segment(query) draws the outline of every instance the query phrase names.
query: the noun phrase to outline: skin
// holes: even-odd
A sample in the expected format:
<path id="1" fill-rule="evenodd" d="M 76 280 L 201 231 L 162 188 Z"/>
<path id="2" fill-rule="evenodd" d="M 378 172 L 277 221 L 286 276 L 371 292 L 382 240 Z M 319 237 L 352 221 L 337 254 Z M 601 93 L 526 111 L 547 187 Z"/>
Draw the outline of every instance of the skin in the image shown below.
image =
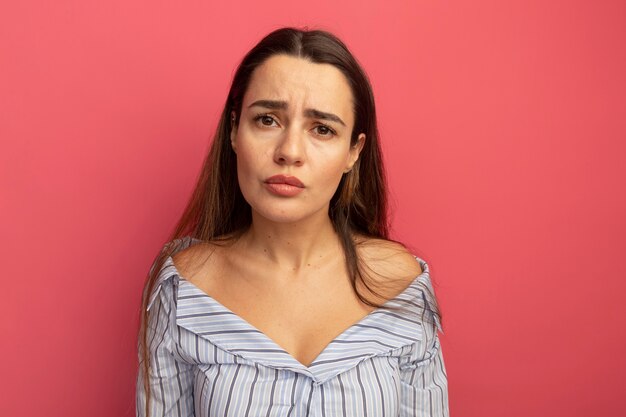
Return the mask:
<path id="1" fill-rule="evenodd" d="M 330 201 L 344 173 L 357 161 L 366 137 L 361 133 L 355 146 L 349 146 L 354 123 L 352 94 L 344 75 L 332 65 L 312 63 L 304 59 L 275 54 L 254 71 L 243 101 L 239 123 L 233 127 L 230 139 L 237 158 L 237 173 L 241 191 L 253 210 L 251 228 L 232 245 L 197 244 L 174 255 L 174 261 L 183 277 L 211 296 L 281 346 L 297 360 L 308 366 L 336 336 L 374 309 L 359 301 L 351 287 L 340 242 L 328 215 Z M 383 302 L 401 292 L 422 271 L 412 255 L 393 242 L 371 239 L 357 249 L 375 278 L 384 276 L 385 298 L 371 297 L 373 301 Z M 305 187 L 298 195 L 291 197 L 276 196 L 266 189 L 265 179 L 277 174 L 299 177 Z M 338 116 L 345 124 L 305 116 L 304 111 L 309 107 Z M 285 109 L 269 109 L 250 105 L 259 100 L 280 100 L 288 103 Z M 359 291 L 369 295 L 363 286 L 357 284 Z M 268 116 L 257 119 L 259 112 Z"/>
<path id="2" fill-rule="evenodd" d="M 328 215 L 330 201 L 342 177 L 355 163 L 366 139 L 364 133 L 359 134 L 357 143 L 350 147 L 350 138 L 354 123 L 352 92 L 344 75 L 332 65 L 313 63 L 305 59 L 284 55 L 274 55 L 255 70 L 243 99 L 242 111 L 238 125 L 233 127 L 231 138 L 232 146 L 237 155 L 237 168 L 239 184 L 243 195 L 252 208 L 253 226 L 240 243 L 247 251 L 262 254 L 276 267 L 298 272 L 307 264 L 318 263 L 319 255 L 338 250 L 338 240 Z M 300 194 L 290 197 L 277 196 L 268 191 L 264 182 L 266 178 L 277 174 L 296 176 L 304 183 L 305 188 Z M 345 123 L 305 117 L 304 112 L 308 107 L 337 115 Z M 269 109 L 251 104 L 259 100 L 281 100 L 287 103 L 287 109 Z M 258 119 L 259 112 L 267 115 Z"/>

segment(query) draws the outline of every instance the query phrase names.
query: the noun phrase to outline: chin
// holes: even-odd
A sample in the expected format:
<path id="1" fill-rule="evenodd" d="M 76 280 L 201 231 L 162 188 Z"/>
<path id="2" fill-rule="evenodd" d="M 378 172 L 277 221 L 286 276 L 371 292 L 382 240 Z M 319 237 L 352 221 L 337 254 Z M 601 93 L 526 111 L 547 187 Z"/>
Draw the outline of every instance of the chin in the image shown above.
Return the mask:
<path id="1" fill-rule="evenodd" d="M 264 204 L 250 204 L 252 209 L 253 217 L 256 216 L 271 222 L 278 223 L 295 223 L 311 217 L 318 213 L 318 210 L 313 210 L 309 207 L 305 210 L 301 204 L 288 204 L 292 202 L 286 202 L 282 204 L 279 202 L 271 202 Z"/>
<path id="2" fill-rule="evenodd" d="M 295 223 L 309 217 L 305 214 L 300 212 L 282 210 L 278 208 L 273 209 L 269 210 L 257 210 L 253 208 L 253 216 L 272 222 L 277 223 Z"/>

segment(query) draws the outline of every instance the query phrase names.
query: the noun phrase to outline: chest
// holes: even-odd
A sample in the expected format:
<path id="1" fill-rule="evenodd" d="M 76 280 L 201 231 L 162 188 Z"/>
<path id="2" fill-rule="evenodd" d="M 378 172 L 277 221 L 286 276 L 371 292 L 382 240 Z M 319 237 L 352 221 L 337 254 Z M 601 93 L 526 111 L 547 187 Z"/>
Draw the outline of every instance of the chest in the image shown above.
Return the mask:
<path id="1" fill-rule="evenodd" d="M 222 270 L 220 274 L 200 275 L 192 280 L 193 284 L 250 325 L 261 332 L 303 365 L 308 366 L 314 361 L 329 343 L 351 326 L 367 316 L 374 308 L 359 301 L 351 286 L 347 274 L 339 268 L 328 267 L 290 281 L 267 276 L 264 271 L 244 271 Z"/>

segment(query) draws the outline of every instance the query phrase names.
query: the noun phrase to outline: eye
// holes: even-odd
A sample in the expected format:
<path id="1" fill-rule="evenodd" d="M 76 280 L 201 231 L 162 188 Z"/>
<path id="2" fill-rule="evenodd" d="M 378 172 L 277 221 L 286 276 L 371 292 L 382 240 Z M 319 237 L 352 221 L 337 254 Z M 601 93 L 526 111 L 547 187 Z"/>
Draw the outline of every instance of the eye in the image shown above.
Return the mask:
<path id="1" fill-rule="evenodd" d="M 265 113 L 261 113 L 256 115 L 253 120 L 258 123 L 259 122 L 264 126 L 268 127 L 272 126 L 272 122 L 275 122 L 275 119 L 271 116 L 270 115 Z"/>
<path id="2" fill-rule="evenodd" d="M 326 125 L 321 124 L 317 126 L 316 125 L 315 129 L 318 129 L 318 134 L 319 132 L 320 136 L 331 137 L 335 135 L 336 135 L 336 131 L 333 130 L 333 129 Z"/>

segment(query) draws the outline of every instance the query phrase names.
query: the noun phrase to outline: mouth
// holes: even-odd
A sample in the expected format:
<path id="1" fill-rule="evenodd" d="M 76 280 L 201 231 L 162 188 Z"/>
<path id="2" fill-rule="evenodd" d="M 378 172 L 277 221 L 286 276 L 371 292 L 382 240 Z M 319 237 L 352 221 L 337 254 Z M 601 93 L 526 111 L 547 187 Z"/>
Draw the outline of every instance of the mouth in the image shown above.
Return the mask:
<path id="1" fill-rule="evenodd" d="M 297 177 L 281 175 L 275 175 L 265 180 L 265 185 L 268 190 L 273 194 L 277 196 L 286 197 L 290 197 L 294 196 L 298 194 L 304 190 L 304 185 Z"/>
<path id="2" fill-rule="evenodd" d="M 293 176 L 280 175 L 276 175 L 266 179 L 265 182 L 268 184 L 283 184 L 291 186 L 300 188 L 304 188 L 304 185 L 297 177 Z"/>

